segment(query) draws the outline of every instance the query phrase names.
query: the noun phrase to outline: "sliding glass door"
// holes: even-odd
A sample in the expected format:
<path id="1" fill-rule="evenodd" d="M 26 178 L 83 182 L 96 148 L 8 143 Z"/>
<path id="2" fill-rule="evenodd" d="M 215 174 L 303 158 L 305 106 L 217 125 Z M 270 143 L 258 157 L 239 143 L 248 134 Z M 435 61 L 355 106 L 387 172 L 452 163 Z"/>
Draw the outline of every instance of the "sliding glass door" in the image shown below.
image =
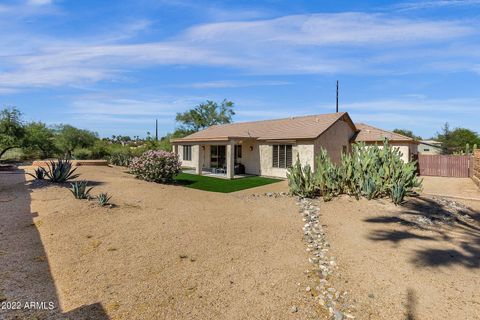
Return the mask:
<path id="1" fill-rule="evenodd" d="M 226 146 L 224 145 L 212 145 L 211 148 L 211 158 L 210 160 L 212 169 L 213 168 L 225 168 L 226 166 Z"/>

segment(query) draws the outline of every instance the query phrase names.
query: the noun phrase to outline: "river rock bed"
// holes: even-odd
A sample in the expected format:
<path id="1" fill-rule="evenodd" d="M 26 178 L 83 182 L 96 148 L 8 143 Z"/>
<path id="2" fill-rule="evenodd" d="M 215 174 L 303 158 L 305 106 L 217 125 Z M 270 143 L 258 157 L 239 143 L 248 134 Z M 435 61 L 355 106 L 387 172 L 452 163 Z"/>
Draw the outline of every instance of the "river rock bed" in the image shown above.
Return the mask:
<path id="1" fill-rule="evenodd" d="M 307 244 L 307 251 L 310 254 L 309 261 L 312 266 L 311 270 L 305 272 L 312 274 L 316 284 L 314 287 L 307 287 L 306 291 L 313 295 L 320 305 L 327 310 L 330 318 L 335 320 L 350 319 L 356 318 L 352 314 L 354 307 L 349 301 L 348 292 L 337 290 L 333 285 L 331 280 L 335 272 L 338 268 L 334 257 L 329 253 L 330 245 L 326 238 L 323 227 L 319 220 L 320 212 L 320 208 L 309 199 L 299 198 L 296 204 L 300 207 L 299 211 L 302 216 L 305 223 L 303 228 L 304 238 Z"/>

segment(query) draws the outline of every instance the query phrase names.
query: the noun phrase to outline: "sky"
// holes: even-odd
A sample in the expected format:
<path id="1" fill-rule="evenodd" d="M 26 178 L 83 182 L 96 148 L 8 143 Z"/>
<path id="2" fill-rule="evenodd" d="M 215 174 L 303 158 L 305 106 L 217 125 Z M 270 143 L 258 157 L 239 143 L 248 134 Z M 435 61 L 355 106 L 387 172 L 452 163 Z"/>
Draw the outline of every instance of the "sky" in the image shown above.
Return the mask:
<path id="1" fill-rule="evenodd" d="M 158 118 L 160 136 L 175 129 L 175 113 L 185 111 L 206 100 L 220 101 L 227 99 L 236 103 L 234 121 L 248 121 L 335 112 L 335 81 L 340 83 L 340 111 L 348 111 L 354 122 L 364 122 L 384 129 L 407 128 L 426 138 L 433 137 L 446 121 L 453 127 L 464 127 L 480 132 L 480 0 L 392 1 L 297 0 L 293 1 L 267 0 L 248 1 L 138 0 L 81 0 L 0 0 L 0 106 L 17 106 L 23 113 L 26 121 L 41 121 L 50 125 L 66 123 L 97 132 L 100 136 L 125 135 L 144 137 L 148 131 L 153 132 Z"/>

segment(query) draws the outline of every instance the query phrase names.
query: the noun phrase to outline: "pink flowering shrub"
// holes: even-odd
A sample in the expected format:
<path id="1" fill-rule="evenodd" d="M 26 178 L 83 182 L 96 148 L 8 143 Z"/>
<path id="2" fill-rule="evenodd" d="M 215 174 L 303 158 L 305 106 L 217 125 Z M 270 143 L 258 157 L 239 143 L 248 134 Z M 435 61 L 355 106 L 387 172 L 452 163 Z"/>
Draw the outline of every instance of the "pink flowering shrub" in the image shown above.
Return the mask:
<path id="1" fill-rule="evenodd" d="M 181 163 L 177 155 L 173 153 L 161 150 L 151 150 L 145 152 L 140 156 L 133 159 L 129 166 L 130 172 L 134 174 L 138 178 L 149 181 L 160 183 L 164 183 L 173 181 L 173 179 L 180 171 Z"/>

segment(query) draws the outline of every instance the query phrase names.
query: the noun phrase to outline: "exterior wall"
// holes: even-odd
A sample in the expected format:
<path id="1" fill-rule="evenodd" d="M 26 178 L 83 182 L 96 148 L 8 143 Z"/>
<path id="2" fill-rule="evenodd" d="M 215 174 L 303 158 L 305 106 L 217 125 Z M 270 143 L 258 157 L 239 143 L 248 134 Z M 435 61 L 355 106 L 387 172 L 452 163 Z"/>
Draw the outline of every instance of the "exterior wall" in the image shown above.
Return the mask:
<path id="1" fill-rule="evenodd" d="M 316 139 L 314 145 L 315 155 L 318 155 L 322 147 L 326 150 L 328 154 L 334 163 L 339 163 L 341 159 L 341 155 L 343 151 L 344 147 L 346 147 L 348 153 L 351 149 L 350 140 L 353 136 L 355 132 L 354 131 L 347 122 L 341 120 L 336 122 L 333 126 Z"/>
<path id="2" fill-rule="evenodd" d="M 401 152 L 402 156 L 403 157 L 401 157 L 404 162 L 409 162 L 413 160 L 413 156 L 418 154 L 418 145 L 414 143 L 410 143 L 404 142 L 406 143 L 398 142 L 388 142 L 391 146 L 396 148 Z M 382 143 L 378 142 L 379 143 L 368 143 L 367 146 L 372 146 L 377 145 L 380 147 L 378 148 L 383 148 L 383 141 Z"/>
<path id="3" fill-rule="evenodd" d="M 182 164 L 182 167 L 186 167 L 195 168 L 197 163 L 195 161 L 197 158 L 200 151 L 200 156 L 203 157 L 203 153 L 200 146 L 198 145 L 192 145 L 192 152 L 191 161 L 189 161 L 183 160 L 183 145 L 178 145 L 178 152 L 179 158 Z"/>
<path id="4" fill-rule="evenodd" d="M 433 155 L 442 153 L 442 149 L 439 147 L 431 145 L 420 143 L 418 146 L 418 153 L 425 154 Z"/>
<path id="5" fill-rule="evenodd" d="M 267 176 L 286 178 L 287 169 L 283 168 L 273 168 L 273 143 L 265 142 L 258 143 L 260 162 L 260 175 Z M 313 169 L 314 149 L 314 145 L 313 141 L 304 141 L 306 142 L 288 143 L 274 143 L 277 144 L 292 144 L 292 162 L 294 163 L 299 155 L 300 162 L 304 165 L 309 164 Z"/>
<path id="6" fill-rule="evenodd" d="M 261 174 L 260 163 L 259 147 L 259 143 L 253 139 L 251 140 L 246 140 L 242 141 L 242 158 L 237 160 L 237 162 L 242 164 L 245 166 L 245 170 L 246 174 L 259 175 Z"/>

